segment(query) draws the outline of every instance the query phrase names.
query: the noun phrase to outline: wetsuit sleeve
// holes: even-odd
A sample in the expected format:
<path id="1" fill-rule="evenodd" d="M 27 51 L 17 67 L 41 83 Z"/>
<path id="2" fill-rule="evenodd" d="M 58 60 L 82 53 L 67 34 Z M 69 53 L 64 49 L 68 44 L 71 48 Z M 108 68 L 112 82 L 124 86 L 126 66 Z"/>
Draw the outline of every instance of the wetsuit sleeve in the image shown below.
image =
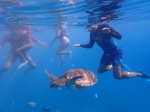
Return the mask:
<path id="1" fill-rule="evenodd" d="M 0 42 L 0 46 L 3 46 L 8 40 L 9 36 L 8 35 L 3 38 L 2 39 Z"/>
<path id="2" fill-rule="evenodd" d="M 92 38 L 90 34 L 90 40 L 88 44 L 83 44 L 85 45 L 81 44 L 80 47 L 87 48 L 92 48 L 95 42 Z"/>
<path id="3" fill-rule="evenodd" d="M 122 39 L 122 37 L 120 33 L 116 31 L 111 27 L 109 26 L 111 32 L 111 36 L 116 39 Z"/>

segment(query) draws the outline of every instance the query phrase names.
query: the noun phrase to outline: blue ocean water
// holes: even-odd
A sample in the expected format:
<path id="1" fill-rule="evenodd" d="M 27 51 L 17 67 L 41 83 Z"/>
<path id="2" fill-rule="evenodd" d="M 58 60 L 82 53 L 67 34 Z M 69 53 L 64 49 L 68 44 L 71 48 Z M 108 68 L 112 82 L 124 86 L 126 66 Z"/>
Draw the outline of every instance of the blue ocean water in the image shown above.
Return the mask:
<path id="1" fill-rule="evenodd" d="M 8 33 L 4 26 L 12 22 L 21 22 L 30 25 L 32 28 L 32 36 L 35 38 L 48 44 L 55 37 L 55 24 L 60 19 L 66 22 L 71 42 L 69 47 L 66 49 L 74 51 L 73 52 L 71 61 L 67 56 L 65 57 L 66 65 L 61 67 L 59 57 L 55 54 L 59 43 L 58 41 L 52 46 L 41 47 L 40 45 L 34 43 L 34 47 L 28 51 L 31 56 L 38 66 L 27 75 L 25 75 L 23 71 L 29 66 L 25 66 L 16 72 L 16 68 L 18 65 L 18 60 L 14 63 L 10 69 L 3 73 L 0 77 L 0 112 L 150 112 L 150 82 L 147 81 L 141 78 L 135 78 L 119 80 L 114 78 L 111 70 L 103 74 L 98 74 L 97 70 L 103 51 L 95 44 L 92 49 L 85 49 L 72 47 L 73 44 L 78 43 L 89 43 L 89 32 L 85 31 L 85 27 L 95 22 L 102 23 L 103 21 L 98 19 L 101 15 L 106 16 L 111 15 L 107 23 L 120 32 L 122 36 L 122 40 L 116 40 L 119 46 L 121 46 L 123 50 L 123 62 L 127 64 L 133 72 L 140 68 L 145 73 L 150 75 L 149 64 L 150 61 L 149 36 L 150 31 L 149 26 L 150 22 L 149 15 L 150 8 L 149 7 L 150 2 L 147 0 L 141 1 L 143 0 L 122 1 L 114 9 L 107 9 L 110 7 L 105 7 L 105 10 L 99 9 L 113 2 L 109 1 L 101 3 L 92 0 L 88 1 L 74 1 L 76 4 L 68 4 L 66 0 L 62 3 L 50 0 L 22 1 L 25 5 L 21 6 L 14 6 L 2 5 L 5 1 L 1 0 L 0 5 L 3 9 L 0 16 L 1 24 L 0 23 L 1 33 L 0 40 Z M 96 74 L 98 78 L 98 82 L 94 85 L 90 87 L 79 90 L 69 90 L 65 88 L 54 89 L 49 87 L 50 80 L 43 70 L 47 70 L 57 76 L 59 76 L 66 71 L 75 68 L 81 68 L 90 70 Z M 7 44 L 2 48 L 0 50 L 0 66 L 1 68 L 4 64 L 11 46 Z M 62 9 L 62 12 L 48 13 L 52 10 L 57 10 Z M 31 107 L 30 103 L 35 103 L 35 108 Z M 110 13 L 102 14 L 109 10 Z"/>

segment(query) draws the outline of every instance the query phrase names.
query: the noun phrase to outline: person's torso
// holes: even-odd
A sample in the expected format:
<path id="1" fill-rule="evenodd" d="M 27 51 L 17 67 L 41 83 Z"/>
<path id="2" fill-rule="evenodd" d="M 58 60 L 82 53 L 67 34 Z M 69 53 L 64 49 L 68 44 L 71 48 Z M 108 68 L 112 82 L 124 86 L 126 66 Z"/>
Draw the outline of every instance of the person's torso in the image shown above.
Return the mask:
<path id="1" fill-rule="evenodd" d="M 69 37 L 69 35 L 66 28 L 61 28 L 60 37 L 59 35 L 60 38 L 65 36 L 68 37 Z"/>
<path id="2" fill-rule="evenodd" d="M 113 38 L 112 36 L 111 38 L 111 34 L 106 34 L 102 33 L 102 31 L 99 27 L 98 30 L 96 32 L 92 33 L 91 34 L 91 38 L 101 47 L 104 52 L 112 52 L 118 48 L 117 44 L 116 43 Z"/>
<path id="3" fill-rule="evenodd" d="M 17 50 L 19 48 L 24 45 L 26 39 L 24 38 L 27 38 L 22 35 L 16 34 L 9 34 L 9 39 L 8 40 L 11 45 L 11 49 L 13 50 Z"/>

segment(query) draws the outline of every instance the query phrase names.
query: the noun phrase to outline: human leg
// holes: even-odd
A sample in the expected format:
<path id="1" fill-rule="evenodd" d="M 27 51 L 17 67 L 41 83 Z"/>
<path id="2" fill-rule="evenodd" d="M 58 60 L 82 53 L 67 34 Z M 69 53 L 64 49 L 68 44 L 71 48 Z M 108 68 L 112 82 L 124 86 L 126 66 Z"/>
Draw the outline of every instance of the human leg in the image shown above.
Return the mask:
<path id="1" fill-rule="evenodd" d="M 58 48 L 56 52 L 56 54 L 60 56 L 61 64 L 62 65 L 63 65 L 65 64 L 64 57 L 62 56 L 66 55 L 70 55 L 69 56 L 71 60 L 72 51 L 64 51 L 65 48 L 69 46 L 69 43 L 61 43 Z"/>
<path id="2" fill-rule="evenodd" d="M 23 54 L 24 54 L 26 60 L 28 61 L 29 67 L 25 72 L 26 75 L 29 71 L 30 71 L 36 67 L 36 64 L 32 59 L 28 53 L 24 52 Z"/>
<path id="3" fill-rule="evenodd" d="M 98 69 L 98 73 L 102 74 L 103 73 L 111 69 L 112 69 L 112 65 L 105 65 L 101 63 L 100 64 Z"/>
<path id="4" fill-rule="evenodd" d="M 98 74 L 99 72 L 100 74 L 105 72 L 111 69 L 112 69 L 112 59 L 111 55 L 104 53 L 103 52 L 102 58 L 101 58 L 98 70 Z"/>
<path id="5" fill-rule="evenodd" d="M 30 46 L 27 44 L 25 45 L 24 45 L 17 49 L 17 52 L 20 57 L 23 61 L 24 62 L 26 62 L 26 60 L 22 52 L 27 50 L 27 48 L 28 50 Z"/>
<path id="6" fill-rule="evenodd" d="M 135 77 L 144 77 L 142 76 L 145 75 L 140 72 L 133 72 L 125 71 L 121 71 L 121 66 L 113 66 L 113 74 L 116 79 L 125 79 Z"/>
<path id="7" fill-rule="evenodd" d="M 61 42 L 58 48 L 56 53 L 59 55 L 71 54 L 69 53 L 72 51 L 64 51 L 69 45 L 69 43 L 66 43 L 61 41 Z"/>
<path id="8" fill-rule="evenodd" d="M 124 71 L 123 72 L 121 68 L 123 67 L 122 62 L 122 49 L 119 48 L 117 52 L 113 55 L 113 59 L 112 63 L 113 67 L 113 74 L 116 79 L 125 79 L 135 77 L 140 77 L 145 78 L 148 76 L 140 72 L 133 72 L 129 69 Z"/>
<path id="9" fill-rule="evenodd" d="M 22 53 L 21 52 L 22 49 L 23 51 L 25 46 L 23 46 L 19 48 L 18 47 L 17 52 L 20 57 L 21 58 L 25 61 L 24 62 L 26 61 Z"/>
<path id="10" fill-rule="evenodd" d="M 66 53 L 62 51 L 67 47 L 65 47 L 62 45 L 60 45 L 57 50 L 56 53 L 58 55 L 59 55 L 61 63 L 61 66 L 65 65 L 65 62 L 63 56 L 63 55 Z"/>
<path id="11" fill-rule="evenodd" d="M 17 52 L 20 58 L 20 63 L 18 67 L 17 66 L 17 70 L 18 70 L 29 62 L 26 60 L 24 55 L 23 52 L 25 52 L 30 48 L 33 46 L 29 44 L 25 44 L 27 45 L 24 45 L 17 49 Z"/>
<path id="12" fill-rule="evenodd" d="M 125 71 L 121 71 L 121 66 L 116 66 L 108 65 L 100 64 L 99 66 L 98 73 L 102 74 L 103 73 L 111 69 L 113 69 L 113 74 L 116 79 L 125 79 L 135 77 L 150 78 L 145 74 L 144 74 L 141 72 L 133 72 Z"/>
<path id="13" fill-rule="evenodd" d="M 17 57 L 15 53 L 11 52 L 10 52 L 6 61 L 4 65 L 0 70 L 0 76 L 4 71 L 8 70 L 11 66 L 13 62 L 14 64 L 14 60 L 15 61 Z"/>

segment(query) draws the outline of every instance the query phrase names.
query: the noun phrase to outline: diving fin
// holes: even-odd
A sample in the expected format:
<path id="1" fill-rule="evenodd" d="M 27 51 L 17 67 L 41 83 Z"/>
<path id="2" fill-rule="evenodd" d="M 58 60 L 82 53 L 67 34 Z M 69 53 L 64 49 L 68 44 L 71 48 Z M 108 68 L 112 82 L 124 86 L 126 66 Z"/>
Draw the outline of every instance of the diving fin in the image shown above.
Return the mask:
<path id="1" fill-rule="evenodd" d="M 142 74 L 142 77 L 140 77 L 150 81 L 150 76 L 146 74 L 145 74 L 140 70 L 138 70 L 136 71 Z"/>

